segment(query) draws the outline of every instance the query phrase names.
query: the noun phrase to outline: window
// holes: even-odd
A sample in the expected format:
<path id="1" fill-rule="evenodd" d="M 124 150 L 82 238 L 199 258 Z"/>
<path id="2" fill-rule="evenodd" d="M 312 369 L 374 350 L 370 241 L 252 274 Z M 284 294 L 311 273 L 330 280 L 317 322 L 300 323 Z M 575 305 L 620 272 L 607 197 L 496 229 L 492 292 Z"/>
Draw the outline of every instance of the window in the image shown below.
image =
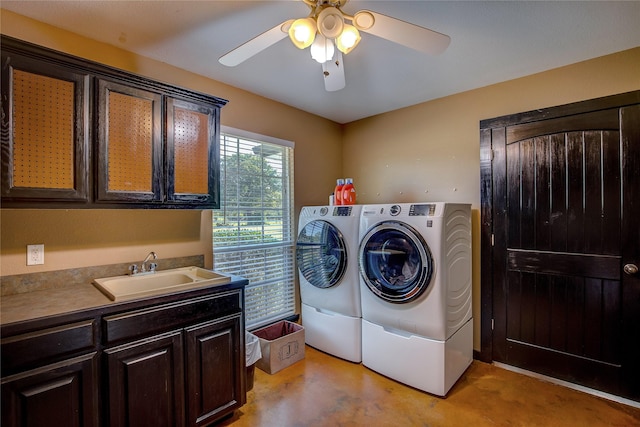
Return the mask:
<path id="1" fill-rule="evenodd" d="M 220 189 L 221 209 L 213 211 L 213 231 L 214 269 L 242 276 L 249 280 L 245 295 L 246 328 L 251 329 L 285 318 L 295 313 L 295 284 L 293 208 L 293 143 L 229 128 L 223 127 L 220 140 L 221 185 Z"/>

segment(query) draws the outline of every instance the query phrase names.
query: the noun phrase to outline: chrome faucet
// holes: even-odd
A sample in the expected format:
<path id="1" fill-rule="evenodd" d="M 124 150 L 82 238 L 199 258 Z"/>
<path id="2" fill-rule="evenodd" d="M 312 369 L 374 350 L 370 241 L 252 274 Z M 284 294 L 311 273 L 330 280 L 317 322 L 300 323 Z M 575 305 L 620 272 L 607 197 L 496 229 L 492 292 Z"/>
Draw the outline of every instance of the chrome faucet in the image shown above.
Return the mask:
<path id="1" fill-rule="evenodd" d="M 148 254 L 144 260 L 141 265 L 141 272 L 143 273 L 148 271 L 151 272 L 155 272 L 157 265 L 156 263 L 151 263 L 149 266 L 149 270 L 147 270 L 146 265 L 146 263 L 151 259 L 157 259 L 157 254 L 153 251 Z"/>
<path id="2" fill-rule="evenodd" d="M 157 263 L 150 263 L 147 270 L 147 262 L 151 259 L 157 259 L 157 254 L 153 251 L 149 253 L 141 264 L 140 271 L 135 263 L 129 267 L 130 274 L 133 275 L 147 273 L 155 273 L 157 267 Z"/>

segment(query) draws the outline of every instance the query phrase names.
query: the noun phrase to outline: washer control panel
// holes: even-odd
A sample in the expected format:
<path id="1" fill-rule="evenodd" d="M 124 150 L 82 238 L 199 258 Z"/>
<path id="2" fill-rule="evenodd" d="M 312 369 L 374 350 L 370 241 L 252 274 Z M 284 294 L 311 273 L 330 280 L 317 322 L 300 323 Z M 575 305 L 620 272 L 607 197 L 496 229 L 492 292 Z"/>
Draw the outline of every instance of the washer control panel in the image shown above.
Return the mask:
<path id="1" fill-rule="evenodd" d="M 410 206 L 409 216 L 434 216 L 435 212 L 436 204 L 415 204 Z"/>
<path id="2" fill-rule="evenodd" d="M 335 206 L 333 212 L 333 216 L 351 216 L 352 209 L 351 206 Z"/>

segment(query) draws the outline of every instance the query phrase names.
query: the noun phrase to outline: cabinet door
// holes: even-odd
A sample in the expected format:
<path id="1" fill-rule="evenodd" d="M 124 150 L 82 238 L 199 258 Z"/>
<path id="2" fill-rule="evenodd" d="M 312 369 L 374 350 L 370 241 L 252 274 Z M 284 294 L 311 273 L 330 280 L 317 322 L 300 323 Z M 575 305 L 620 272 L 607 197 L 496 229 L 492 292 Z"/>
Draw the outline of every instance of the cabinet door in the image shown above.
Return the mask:
<path id="1" fill-rule="evenodd" d="M 88 355 L 7 377 L 2 380 L 2 408 L 1 413 L 2 425 L 6 427 L 39 427 L 44 426 L 59 427 L 87 427 L 98 426 L 98 393 L 96 352 Z"/>
<path id="2" fill-rule="evenodd" d="M 207 424 L 231 412 L 243 404 L 244 388 L 243 373 L 245 369 L 242 350 L 244 343 L 242 339 L 240 317 L 237 316 L 226 320 L 206 323 L 186 329 L 186 346 L 187 376 L 186 380 L 187 408 L 188 426 L 198 426 Z"/>
<path id="3" fill-rule="evenodd" d="M 160 94 L 102 79 L 98 81 L 98 174 L 97 179 L 98 201 L 136 202 L 140 203 L 161 202 L 163 198 L 162 182 L 163 170 L 162 127 L 162 98 Z"/>
<path id="4" fill-rule="evenodd" d="M 109 426 L 146 427 L 175 427 L 184 426 L 184 384 L 182 335 L 180 330 L 133 343 L 106 350 L 107 368 L 105 379 L 107 383 L 106 408 Z"/>
<path id="5" fill-rule="evenodd" d="M 30 200 L 88 202 L 89 116 L 89 75 L 62 66 L 35 60 L 8 52 L 2 52 L 2 196 L 4 200 L 26 201 Z"/>
<path id="6" fill-rule="evenodd" d="M 204 104 L 171 98 L 167 98 L 167 198 L 168 202 L 196 205 L 211 208 L 219 208 L 219 137 L 218 120 L 219 108 Z"/>

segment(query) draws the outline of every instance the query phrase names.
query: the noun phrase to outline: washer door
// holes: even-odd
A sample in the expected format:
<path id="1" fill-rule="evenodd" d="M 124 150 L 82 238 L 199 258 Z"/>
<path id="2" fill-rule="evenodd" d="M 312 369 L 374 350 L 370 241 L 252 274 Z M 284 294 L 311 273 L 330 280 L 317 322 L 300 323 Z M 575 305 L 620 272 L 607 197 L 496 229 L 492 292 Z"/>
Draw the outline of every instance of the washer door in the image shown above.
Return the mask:
<path id="1" fill-rule="evenodd" d="M 417 299 L 429 286 L 433 270 L 433 263 L 430 251 L 425 241 L 417 231 L 407 224 L 395 221 L 389 221 L 378 224 L 369 230 L 362 240 L 359 251 L 359 267 L 361 276 L 368 287 L 374 294 L 386 301 L 397 303 L 405 303 Z"/>
<path id="2" fill-rule="evenodd" d="M 314 220 L 306 225 L 299 233 L 297 241 L 296 257 L 299 272 L 309 283 L 318 288 L 328 288 L 338 284 L 344 275 L 347 264 L 347 257 L 346 248 L 343 236 L 334 225 L 322 220 Z"/>

